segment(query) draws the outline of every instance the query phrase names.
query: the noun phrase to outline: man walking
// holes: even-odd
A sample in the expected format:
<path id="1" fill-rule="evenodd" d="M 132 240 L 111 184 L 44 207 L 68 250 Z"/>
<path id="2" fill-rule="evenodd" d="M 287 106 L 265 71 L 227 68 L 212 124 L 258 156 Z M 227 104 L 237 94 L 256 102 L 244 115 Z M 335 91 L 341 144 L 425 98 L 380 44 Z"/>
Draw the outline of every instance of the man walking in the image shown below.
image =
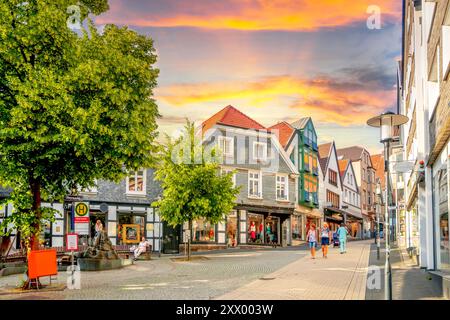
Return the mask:
<path id="1" fill-rule="evenodd" d="M 341 223 L 341 225 L 337 231 L 337 232 L 339 239 L 340 249 L 340 253 L 342 254 L 346 252 L 346 244 L 348 233 L 347 229 L 345 227 L 344 223 Z"/>

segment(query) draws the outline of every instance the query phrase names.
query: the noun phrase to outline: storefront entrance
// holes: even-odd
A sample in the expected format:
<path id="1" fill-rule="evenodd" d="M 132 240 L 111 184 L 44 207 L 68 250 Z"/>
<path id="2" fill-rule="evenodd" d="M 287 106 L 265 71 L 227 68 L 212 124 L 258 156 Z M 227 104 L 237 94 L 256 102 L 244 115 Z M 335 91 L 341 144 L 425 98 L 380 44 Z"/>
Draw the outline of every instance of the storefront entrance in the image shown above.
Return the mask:
<path id="1" fill-rule="evenodd" d="M 163 236 L 164 234 L 163 243 L 163 252 L 166 254 L 174 254 L 179 253 L 179 247 L 181 235 L 181 226 L 173 227 L 164 222 L 163 225 Z"/>
<path id="2" fill-rule="evenodd" d="M 266 219 L 265 224 L 266 232 L 265 237 L 266 243 L 271 244 L 281 244 L 280 239 L 280 219 L 277 217 L 272 216 L 268 216 Z"/>
<path id="3" fill-rule="evenodd" d="M 247 219 L 248 233 L 247 237 L 248 241 L 248 243 L 255 243 L 260 244 L 267 243 L 267 241 L 264 236 L 265 232 L 266 232 L 264 228 L 264 215 L 260 214 L 248 213 Z"/>
<path id="4" fill-rule="evenodd" d="M 106 215 L 105 213 L 97 212 L 94 211 L 93 213 L 91 210 L 90 215 L 90 229 L 89 227 L 90 234 L 90 238 L 92 239 L 95 237 L 96 233 L 95 227 L 97 220 L 100 220 L 101 224 L 102 222 L 103 230 L 107 230 L 106 227 Z"/>

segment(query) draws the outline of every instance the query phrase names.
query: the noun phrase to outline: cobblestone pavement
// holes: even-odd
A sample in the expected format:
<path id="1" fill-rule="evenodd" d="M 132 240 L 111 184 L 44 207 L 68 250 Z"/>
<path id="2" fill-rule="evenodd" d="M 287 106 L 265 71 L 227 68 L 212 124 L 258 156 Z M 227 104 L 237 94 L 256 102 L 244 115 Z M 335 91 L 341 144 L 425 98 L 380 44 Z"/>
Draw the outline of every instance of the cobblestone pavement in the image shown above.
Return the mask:
<path id="1" fill-rule="evenodd" d="M 67 290 L 62 291 L 6 295 L 0 295 L 0 299 L 121 299 L 149 299 L 153 300 L 164 299 L 212 299 L 275 271 L 289 264 L 302 258 L 308 254 L 305 247 L 297 248 L 247 251 L 233 251 L 229 253 L 210 253 L 203 255 L 207 260 L 195 260 L 191 262 L 174 262 L 171 257 L 163 257 L 148 261 L 139 261 L 132 265 L 122 269 L 98 272 L 81 272 L 81 290 Z M 0 288 L 16 286 L 19 282 L 18 274 L 0 278 Z M 66 283 L 68 275 L 64 272 L 59 272 L 56 283 Z M 45 278 L 41 281 L 46 284 L 49 278 Z M 271 295 L 265 298 L 270 299 Z"/>
<path id="2" fill-rule="evenodd" d="M 311 260 L 306 246 L 258 250 L 234 250 L 206 253 L 202 255 L 203 259 L 197 259 L 190 262 L 173 261 L 173 256 L 156 257 L 150 261 L 139 261 L 134 265 L 122 269 L 98 272 L 81 272 L 81 289 L 33 293 L 0 295 L 0 299 L 115 299 L 119 300 L 134 299 L 156 300 L 161 299 L 192 299 L 196 300 L 209 299 L 365 299 L 365 288 L 371 241 L 353 241 L 348 243 L 347 254 L 339 254 L 339 249 L 330 247 L 328 259 L 323 259 L 319 250 L 315 260 Z M 0 277 L 0 288 L 11 288 L 19 284 L 19 275 Z M 64 272 L 59 272 L 56 282 L 62 284 L 66 283 L 68 275 Z M 41 282 L 48 283 L 47 277 Z"/>
<path id="3" fill-rule="evenodd" d="M 218 299 L 237 300 L 245 299 L 258 300 L 264 299 L 289 300 L 297 299 L 306 300 L 361 300 L 365 299 L 366 280 L 371 241 L 356 241 L 348 243 L 347 253 L 339 255 L 339 249 L 330 247 L 327 259 L 322 258 L 321 253 L 317 253 L 316 260 L 306 256 L 266 276 L 262 279 L 258 279 L 235 290 L 218 297 Z"/>

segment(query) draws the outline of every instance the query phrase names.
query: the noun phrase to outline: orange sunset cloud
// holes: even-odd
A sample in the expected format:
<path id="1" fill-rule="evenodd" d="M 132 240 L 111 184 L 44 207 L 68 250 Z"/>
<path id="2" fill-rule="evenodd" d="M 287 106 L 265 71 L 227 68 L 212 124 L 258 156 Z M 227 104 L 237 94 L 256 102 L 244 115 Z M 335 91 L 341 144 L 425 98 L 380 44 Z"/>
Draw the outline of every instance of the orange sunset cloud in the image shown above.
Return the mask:
<path id="1" fill-rule="evenodd" d="M 371 115 L 380 113 L 392 105 L 395 100 L 395 89 L 379 87 L 375 85 L 361 86 L 356 83 L 344 82 L 326 78 L 304 79 L 287 76 L 278 76 L 265 78 L 259 81 L 248 82 L 203 83 L 175 85 L 159 88 L 156 93 L 157 100 L 162 101 L 170 105 L 181 107 L 195 105 L 197 109 L 203 104 L 214 102 L 221 104 L 229 102 L 250 105 L 254 107 L 265 108 L 277 106 L 278 110 L 281 108 L 299 110 L 303 115 L 313 116 L 315 120 L 323 122 L 336 123 L 343 125 L 360 124 L 364 123 Z"/>
<path id="2" fill-rule="evenodd" d="M 169 6 L 178 9 L 172 13 L 161 12 L 152 8 L 150 4 L 135 8 L 122 2 L 115 1 L 115 5 L 110 12 L 96 19 L 97 24 L 114 23 L 125 24 L 144 27 L 192 27 L 210 29 L 265 30 L 310 31 L 326 27 L 336 27 L 348 25 L 357 22 L 365 21 L 372 13 L 367 13 L 369 6 L 374 5 L 380 7 L 382 20 L 400 20 L 401 14 L 401 2 L 393 0 L 359 0 L 355 1 L 343 0 L 257 0 L 224 0 L 219 4 L 206 1 L 199 1 L 188 6 L 181 0 L 166 0 Z M 131 9 L 135 9 L 124 14 L 124 8 Z"/>

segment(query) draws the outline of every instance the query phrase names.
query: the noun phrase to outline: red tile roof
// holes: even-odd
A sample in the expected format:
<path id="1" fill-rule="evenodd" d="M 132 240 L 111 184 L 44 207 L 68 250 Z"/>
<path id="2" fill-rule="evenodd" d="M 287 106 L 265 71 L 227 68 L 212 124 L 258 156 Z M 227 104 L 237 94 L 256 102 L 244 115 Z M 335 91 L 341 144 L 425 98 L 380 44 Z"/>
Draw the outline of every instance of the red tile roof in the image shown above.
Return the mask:
<path id="1" fill-rule="evenodd" d="M 346 159 L 342 159 L 344 160 L 338 160 L 338 164 L 341 177 L 344 178 L 345 172 L 346 169 L 350 160 Z"/>
<path id="2" fill-rule="evenodd" d="M 285 148 L 295 130 L 289 123 L 283 121 L 277 124 L 270 127 L 268 128 L 278 130 L 278 139 L 283 148 Z"/>
<path id="3" fill-rule="evenodd" d="M 218 112 L 208 119 L 203 122 L 202 127 L 202 131 L 204 132 L 213 127 L 214 125 L 219 124 L 236 127 L 247 129 L 254 129 L 261 130 L 266 129 L 265 127 L 256 121 L 246 115 L 234 107 L 229 105 Z"/>
<path id="4" fill-rule="evenodd" d="M 385 183 L 384 163 L 384 158 L 383 154 L 379 154 L 377 155 L 372 155 L 371 158 L 373 166 L 375 170 L 375 173 L 376 177 L 380 179 L 380 181 L 382 188 L 384 187 Z"/>

